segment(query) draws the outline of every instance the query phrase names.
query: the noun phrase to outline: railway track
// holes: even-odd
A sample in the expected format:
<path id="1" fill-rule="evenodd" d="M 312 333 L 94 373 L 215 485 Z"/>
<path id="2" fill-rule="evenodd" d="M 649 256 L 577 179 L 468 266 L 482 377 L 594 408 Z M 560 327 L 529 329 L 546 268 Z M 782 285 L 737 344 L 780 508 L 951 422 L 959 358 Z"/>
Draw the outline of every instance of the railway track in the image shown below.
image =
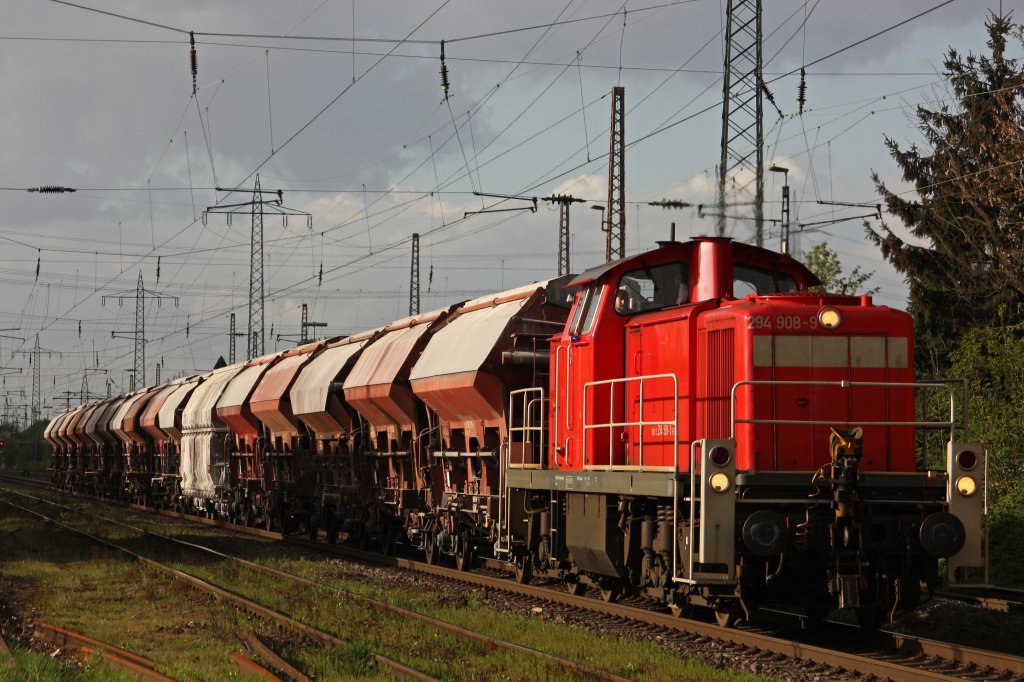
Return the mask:
<path id="1" fill-rule="evenodd" d="M 1024 678 L 1024 658 L 907 635 L 883 632 L 867 637 L 855 628 L 829 623 L 827 638 L 809 636 L 805 633 L 795 637 L 783 637 L 756 629 L 744 628 L 726 629 L 719 626 L 657 612 L 634 605 L 611 603 L 541 585 L 519 585 L 492 563 L 487 571 L 470 573 L 400 557 L 389 557 L 342 546 L 335 546 L 201 518 L 169 512 L 168 514 L 204 524 L 225 527 L 233 531 L 286 541 L 291 544 L 352 559 L 390 565 L 423 575 L 534 600 L 542 604 L 584 610 L 612 623 L 630 623 L 669 634 L 723 643 L 729 646 L 765 652 L 795 660 L 848 671 L 855 670 L 863 675 L 892 680 L 1011 679 Z"/>
<path id="2" fill-rule="evenodd" d="M 936 595 L 944 598 L 973 604 L 979 607 L 1004 613 L 1011 613 L 1024 614 L 1024 590 L 1018 590 L 988 585 L 980 585 L 978 586 L 964 587 L 940 592 Z"/>
<path id="3" fill-rule="evenodd" d="M 549 665 L 563 669 L 567 675 L 605 682 L 631 682 L 630 678 L 576 661 L 544 652 L 484 634 L 372 598 L 354 593 L 245 559 L 233 556 L 193 542 L 188 542 L 107 517 L 95 516 L 99 520 L 153 538 L 198 552 L 206 553 L 238 564 L 267 576 L 300 586 L 321 594 L 326 593 L 368 606 L 375 611 L 403 619 L 417 621 L 448 635 L 461 639 L 486 651 L 506 651 L 516 655 L 533 657 Z M 250 613 L 271 620 L 304 636 L 335 646 L 346 644 L 342 640 L 253 600 L 152 559 L 51 517 L 1 498 L 5 503 L 70 532 L 75 532 L 103 545 L 123 552 L 134 558 L 187 582 L 192 586 L 215 595 Z M 378 653 L 374 655 L 378 663 L 392 672 L 411 679 L 435 679 Z M 82 511 L 53 501 L 0 487 L 0 492 L 15 494 L 74 513 Z M 248 645 L 257 648 L 254 640 L 248 639 Z"/>
<path id="4" fill-rule="evenodd" d="M 79 535 L 99 545 L 122 553 L 136 560 L 185 583 L 189 586 L 223 600 L 246 612 L 274 623 L 301 636 L 332 646 L 346 646 L 348 643 L 331 634 L 305 624 L 283 613 L 187 573 L 141 555 L 127 548 L 65 523 L 59 520 L 5 499 L 0 500 L 6 505 L 70 533 Z M 430 682 L 437 679 L 378 653 L 373 653 L 376 663 L 401 678 Z"/>

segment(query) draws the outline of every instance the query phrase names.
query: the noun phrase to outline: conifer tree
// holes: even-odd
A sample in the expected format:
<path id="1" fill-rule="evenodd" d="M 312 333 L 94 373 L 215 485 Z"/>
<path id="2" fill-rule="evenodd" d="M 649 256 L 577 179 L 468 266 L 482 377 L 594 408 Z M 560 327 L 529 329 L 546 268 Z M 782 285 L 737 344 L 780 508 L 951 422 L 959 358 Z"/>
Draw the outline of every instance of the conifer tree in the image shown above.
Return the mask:
<path id="1" fill-rule="evenodd" d="M 875 172 L 872 177 L 891 214 L 899 218 L 915 239 L 913 243 L 898 236 L 884 223 L 880 230 L 868 228 L 867 233 L 894 267 L 905 276 L 909 287 L 908 308 L 916 320 L 918 369 L 929 375 L 939 373 L 948 368 L 949 354 L 970 329 L 1019 323 L 1024 317 L 1024 89 L 1024 76 L 1017 60 L 1008 58 L 1006 53 L 1012 27 L 1009 17 L 990 15 L 987 22 L 989 55 L 979 56 L 949 50 L 944 60 L 944 75 L 952 102 L 932 108 L 922 105 L 916 109 L 917 127 L 924 139 L 923 145 L 903 146 L 888 135 L 884 140 L 905 181 L 914 184 L 912 193 L 889 188 Z"/>

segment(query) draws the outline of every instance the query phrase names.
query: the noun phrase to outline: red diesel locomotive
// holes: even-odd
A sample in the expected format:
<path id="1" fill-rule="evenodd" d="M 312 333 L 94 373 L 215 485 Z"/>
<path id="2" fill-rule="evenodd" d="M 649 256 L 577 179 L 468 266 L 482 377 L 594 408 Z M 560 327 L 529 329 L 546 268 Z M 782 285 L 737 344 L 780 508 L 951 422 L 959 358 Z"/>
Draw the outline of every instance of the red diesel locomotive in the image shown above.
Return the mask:
<path id="1" fill-rule="evenodd" d="M 722 624 L 752 618 L 760 605 L 794 603 L 816 617 L 835 607 L 854 609 L 865 625 L 918 603 L 922 585 L 935 586 L 942 557 L 952 582 L 966 581 L 966 569 L 982 565 L 984 448 L 962 441 L 953 386 L 941 383 L 914 383 L 912 319 L 904 312 L 872 304 L 870 297 L 811 293 L 816 277 L 790 257 L 721 238 L 697 238 L 599 266 L 583 273 L 450 306 L 352 337 L 322 341 L 62 413 L 44 432 L 54 450 L 54 479 L 67 487 L 137 499 L 334 540 L 341 536 L 389 550 L 399 543 L 421 549 L 430 562 L 449 555 L 464 569 L 478 556 L 505 558 L 522 582 L 538 574 L 563 580 L 572 591 L 595 585 L 608 600 L 624 593 L 649 595 L 681 612 L 697 605 L 713 609 Z M 947 471 L 918 471 L 921 446 L 940 432 L 945 443 Z M 919 415 L 918 404 L 935 404 L 937 394 L 949 409 L 935 419 Z"/>

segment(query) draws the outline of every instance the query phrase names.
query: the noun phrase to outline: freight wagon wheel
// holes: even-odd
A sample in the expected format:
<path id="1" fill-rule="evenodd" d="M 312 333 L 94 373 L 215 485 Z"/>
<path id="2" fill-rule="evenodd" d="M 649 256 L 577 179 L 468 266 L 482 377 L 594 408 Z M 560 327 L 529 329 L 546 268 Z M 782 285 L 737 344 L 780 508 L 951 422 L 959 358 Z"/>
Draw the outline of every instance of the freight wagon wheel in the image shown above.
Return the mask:
<path id="1" fill-rule="evenodd" d="M 390 525 L 384 530 L 382 541 L 382 550 L 385 555 L 389 556 L 394 555 L 398 540 L 398 533 L 400 532 Z"/>
<path id="2" fill-rule="evenodd" d="M 615 603 L 621 595 L 621 588 L 617 585 L 613 585 L 609 587 L 600 586 L 600 591 L 602 600 L 609 603 Z"/>
<path id="3" fill-rule="evenodd" d="M 731 628 L 735 626 L 739 619 L 739 615 L 735 608 L 727 607 L 723 610 L 716 609 L 714 612 L 715 620 L 718 625 L 724 628 Z"/>
<path id="4" fill-rule="evenodd" d="M 468 533 L 463 533 L 459 534 L 456 544 L 456 553 L 455 551 L 456 566 L 459 571 L 467 571 L 471 569 L 474 557 Z"/>
<path id="5" fill-rule="evenodd" d="M 532 574 L 532 556 L 529 554 L 522 554 L 517 556 L 513 559 L 514 575 L 516 582 L 520 584 L 526 584 L 530 582 Z"/>
<path id="6" fill-rule="evenodd" d="M 424 543 L 425 559 L 428 565 L 434 565 L 438 563 L 439 559 L 439 550 L 436 536 L 432 531 L 428 531 L 425 535 Z"/>
<path id="7" fill-rule="evenodd" d="M 566 583 L 566 587 L 569 594 L 575 596 L 580 596 L 585 592 L 586 588 L 585 584 L 577 581 L 575 582 L 570 582 Z"/>

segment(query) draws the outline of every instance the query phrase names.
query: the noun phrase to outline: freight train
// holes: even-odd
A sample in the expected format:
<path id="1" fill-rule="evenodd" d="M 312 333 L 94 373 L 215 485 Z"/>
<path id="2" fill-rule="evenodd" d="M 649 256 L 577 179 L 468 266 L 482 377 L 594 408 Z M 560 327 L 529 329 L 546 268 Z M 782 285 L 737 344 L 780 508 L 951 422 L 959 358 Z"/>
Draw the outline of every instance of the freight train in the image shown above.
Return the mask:
<path id="1" fill-rule="evenodd" d="M 537 283 L 413 316 L 354 336 L 323 340 L 67 410 L 53 418 L 43 434 L 53 448 L 52 478 L 67 489 L 132 501 L 390 551 L 399 545 L 466 570 L 481 556 L 505 560 L 520 582 L 536 576 L 559 579 L 574 593 L 595 586 L 608 601 L 624 594 L 652 596 L 678 613 L 709 608 L 722 625 L 755 618 L 760 606 L 794 604 L 816 618 L 837 607 L 851 609 L 866 626 L 919 603 L 923 587 L 934 588 L 943 565 L 951 583 L 968 580 L 968 569 L 983 565 L 984 447 L 965 441 L 953 383 L 915 383 L 911 316 L 861 297 L 811 292 L 817 278 L 791 257 L 719 237 L 674 242 L 570 276 Z M 946 471 L 920 471 L 922 445 L 939 439 L 945 449 Z M 927 418 L 920 405 L 943 405 L 940 415 Z"/>

